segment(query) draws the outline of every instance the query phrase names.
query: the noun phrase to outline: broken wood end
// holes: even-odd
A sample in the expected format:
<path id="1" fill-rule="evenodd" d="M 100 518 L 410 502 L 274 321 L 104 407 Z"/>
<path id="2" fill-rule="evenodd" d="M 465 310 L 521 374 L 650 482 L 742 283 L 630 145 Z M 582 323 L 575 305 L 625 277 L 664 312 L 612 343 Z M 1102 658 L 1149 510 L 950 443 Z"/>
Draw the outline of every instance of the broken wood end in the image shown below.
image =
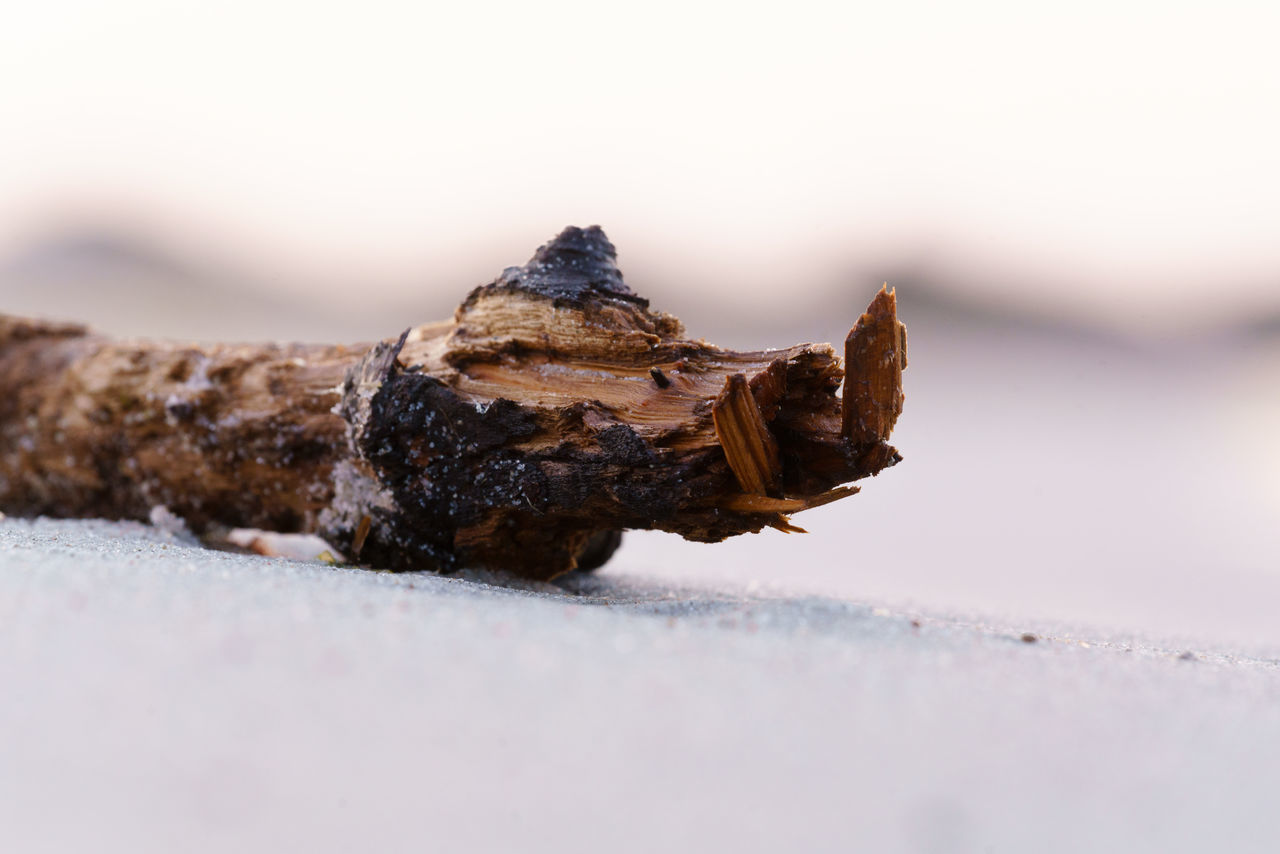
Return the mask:
<path id="1" fill-rule="evenodd" d="M 772 495 L 777 493 L 781 467 L 777 443 L 765 422 L 744 374 L 736 373 L 727 378 L 723 389 L 713 404 L 712 415 L 716 434 L 731 469 L 745 493 L 760 495 Z"/>

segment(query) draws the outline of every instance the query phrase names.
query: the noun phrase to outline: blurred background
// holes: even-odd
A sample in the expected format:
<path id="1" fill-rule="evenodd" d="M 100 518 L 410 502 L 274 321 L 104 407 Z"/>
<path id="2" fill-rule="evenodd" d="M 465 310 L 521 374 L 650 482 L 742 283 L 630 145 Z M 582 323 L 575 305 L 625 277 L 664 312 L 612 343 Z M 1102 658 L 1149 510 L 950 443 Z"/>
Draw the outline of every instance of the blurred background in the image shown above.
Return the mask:
<path id="1" fill-rule="evenodd" d="M 1280 650 L 1280 227 L 1280 10 L 1271 3 L 1153 3 L 633 4 L 174 2 L 46 2 L 9 5 L 0 32 L 0 311 L 80 320 L 117 334 L 212 339 L 370 340 L 449 313 L 460 298 L 569 224 L 605 226 L 631 286 L 713 343 L 750 348 L 840 339 L 882 282 L 895 286 L 912 339 L 906 408 L 896 436 L 905 463 L 867 484 L 859 497 L 799 517 L 808 537 L 770 532 L 709 548 L 654 534 L 633 534 L 606 574 L 850 598 L 901 607 L 1066 620 Z"/>

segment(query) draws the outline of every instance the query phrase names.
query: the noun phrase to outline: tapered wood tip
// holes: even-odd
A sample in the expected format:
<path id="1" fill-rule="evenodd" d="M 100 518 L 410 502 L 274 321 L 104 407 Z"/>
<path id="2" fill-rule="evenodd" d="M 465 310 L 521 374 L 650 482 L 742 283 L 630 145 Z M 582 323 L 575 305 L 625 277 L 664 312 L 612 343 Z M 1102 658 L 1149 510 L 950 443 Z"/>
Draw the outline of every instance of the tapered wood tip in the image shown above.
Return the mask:
<path id="1" fill-rule="evenodd" d="M 886 442 L 903 407 L 902 371 L 907 365 L 905 328 L 897 319 L 896 293 L 884 284 L 845 340 L 845 374 L 842 404 L 842 429 L 845 437 L 850 443 L 859 444 Z"/>
<path id="2" fill-rule="evenodd" d="M 892 314 L 896 320 L 896 288 L 889 288 L 888 283 L 883 283 L 880 289 L 870 303 L 864 315 L 881 316 L 887 314 Z"/>

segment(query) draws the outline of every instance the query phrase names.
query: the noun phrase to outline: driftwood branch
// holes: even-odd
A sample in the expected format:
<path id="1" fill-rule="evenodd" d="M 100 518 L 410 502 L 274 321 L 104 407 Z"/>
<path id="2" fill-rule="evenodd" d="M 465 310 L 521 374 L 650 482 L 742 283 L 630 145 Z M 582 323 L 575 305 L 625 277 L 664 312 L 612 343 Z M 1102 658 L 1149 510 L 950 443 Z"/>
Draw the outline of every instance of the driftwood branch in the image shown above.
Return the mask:
<path id="1" fill-rule="evenodd" d="M 892 293 L 881 290 L 846 339 L 844 365 L 829 345 L 801 345 L 778 351 L 732 352 L 686 338 L 677 319 L 652 310 L 622 282 L 613 247 L 599 228 L 568 228 L 524 265 L 471 292 L 450 322 L 423 325 L 371 346 L 206 346 L 111 340 L 82 328 L 0 316 L 0 509 L 12 513 L 145 519 L 153 506 L 164 505 L 198 531 L 221 525 L 318 534 L 361 565 L 446 571 L 475 564 L 544 579 L 607 557 L 623 528 L 662 529 L 704 542 L 772 526 L 792 531 L 789 514 L 856 493 L 849 484 L 900 460 L 887 440 L 902 407 L 901 372 L 906 363 L 906 341 Z"/>

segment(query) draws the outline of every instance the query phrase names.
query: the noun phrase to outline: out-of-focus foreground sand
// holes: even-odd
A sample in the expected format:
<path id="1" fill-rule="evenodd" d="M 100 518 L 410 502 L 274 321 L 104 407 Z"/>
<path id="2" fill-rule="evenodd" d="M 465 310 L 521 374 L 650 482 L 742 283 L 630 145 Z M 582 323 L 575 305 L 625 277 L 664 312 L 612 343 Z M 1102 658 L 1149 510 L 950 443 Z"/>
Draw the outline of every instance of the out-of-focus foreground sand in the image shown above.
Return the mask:
<path id="1" fill-rule="evenodd" d="M 1175 648 L 1129 633 L 1099 634 L 1044 621 L 978 622 L 938 612 L 907 613 L 827 598 L 757 596 L 620 581 L 607 573 L 560 589 L 504 590 L 474 580 L 376 573 L 213 552 L 139 523 L 23 521 L 0 521 L 0 839 L 9 851 L 725 850 L 1026 851 L 1268 851 L 1280 830 L 1271 798 L 1280 765 L 1280 677 L 1276 662 L 1215 647 Z"/>

